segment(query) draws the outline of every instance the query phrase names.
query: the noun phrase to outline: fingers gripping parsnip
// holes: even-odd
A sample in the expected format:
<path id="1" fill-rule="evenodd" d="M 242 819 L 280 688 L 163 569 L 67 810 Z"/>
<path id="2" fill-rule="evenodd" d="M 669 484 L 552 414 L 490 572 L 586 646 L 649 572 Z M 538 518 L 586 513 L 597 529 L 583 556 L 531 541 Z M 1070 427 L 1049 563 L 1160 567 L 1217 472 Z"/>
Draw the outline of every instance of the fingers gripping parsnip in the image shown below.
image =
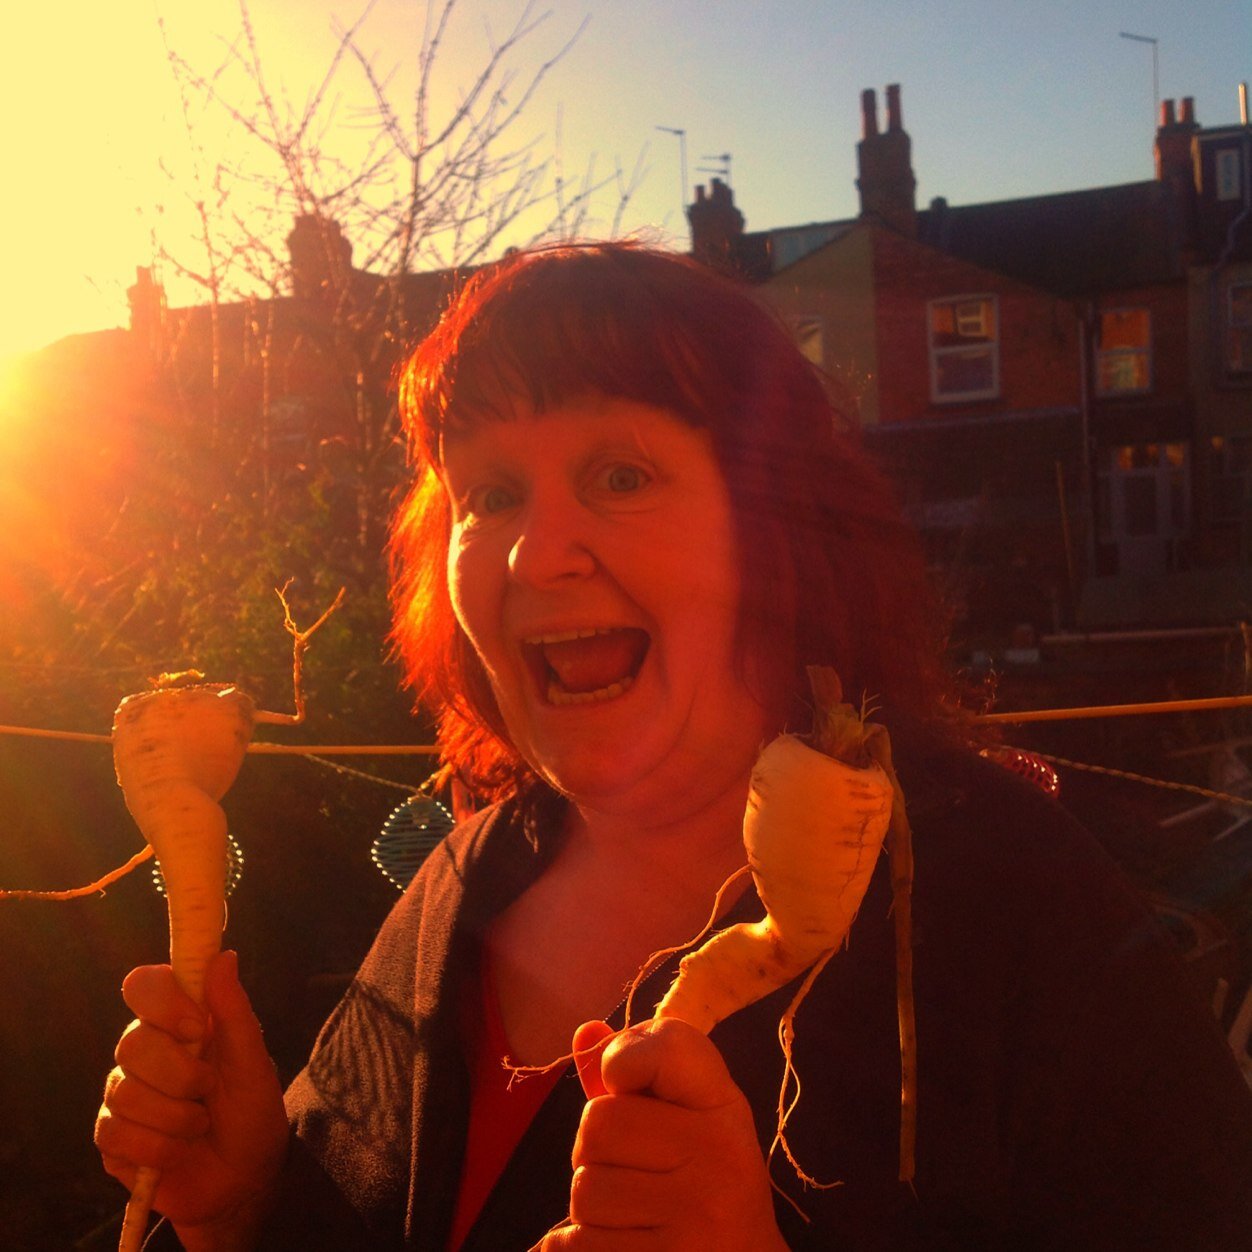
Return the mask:
<path id="1" fill-rule="evenodd" d="M 219 803 L 236 779 L 257 723 L 293 725 L 303 722 L 302 659 L 310 637 L 342 602 L 343 591 L 312 627 L 299 631 L 292 618 L 284 590 L 279 592 L 286 628 L 293 638 L 294 714 L 259 711 L 250 697 L 234 685 L 202 682 L 198 672 L 161 676 L 153 690 L 126 697 L 117 708 L 111 737 L 116 774 L 126 805 L 149 846 L 122 868 L 85 887 L 60 892 L 4 892 L 5 897 L 67 899 L 97 891 L 154 852 L 160 864 L 169 916 L 170 964 L 178 984 L 199 1006 L 205 1003 L 204 985 L 207 966 L 220 948 L 225 919 L 228 860 L 227 822 Z M 140 1167 L 124 1217 L 118 1252 L 139 1252 L 159 1178 L 158 1170 Z"/>
<path id="2" fill-rule="evenodd" d="M 912 988 L 911 925 L 912 852 L 910 830 L 886 730 L 843 702 L 840 680 L 832 669 L 814 667 L 809 670 L 815 705 L 814 728 L 807 738 L 783 734 L 766 746 L 753 769 L 743 826 L 747 865 L 730 877 L 718 892 L 707 927 L 688 944 L 654 953 L 636 975 L 627 995 L 626 1026 L 630 1026 L 634 991 L 668 958 L 701 942 L 714 928 L 730 888 L 750 872 L 767 915 L 758 922 L 738 924 L 715 933 L 680 961 L 678 974 L 655 1010 L 654 1018 L 677 1018 L 705 1034 L 728 1016 L 799 978 L 803 978 L 778 1027 L 784 1061 L 775 1137 L 768 1156 L 781 1151 L 805 1185 L 825 1186 L 805 1172 L 787 1144 L 786 1126 L 800 1098 L 800 1082 L 792 1063 L 795 1013 L 827 962 L 844 946 L 882 852 L 889 852 L 896 951 L 896 985 L 901 1065 L 900 1181 L 913 1181 L 916 1110 L 916 1050 Z M 598 1066 L 598 1053 L 611 1035 L 594 1029 L 583 1051 L 573 1054 L 581 1072 Z M 568 1218 L 552 1235 L 573 1224 Z M 533 1069 L 510 1066 L 519 1075 Z"/>
<path id="3" fill-rule="evenodd" d="M 228 684 L 198 684 L 187 687 L 167 686 L 123 700 L 116 712 L 112 736 L 115 770 L 128 809 L 161 865 L 169 911 L 170 965 L 179 984 L 197 1004 L 204 1005 L 204 978 L 209 962 L 219 949 L 224 925 L 228 852 L 226 819 L 219 802 L 237 777 L 256 722 L 296 725 L 305 719 L 300 667 L 308 640 L 342 601 L 343 592 L 307 631 L 297 630 L 282 592 L 286 627 L 293 637 L 293 679 L 296 712 L 289 715 L 258 710 L 249 695 Z M 125 1214 L 118 1252 L 139 1252 L 160 1173 L 145 1166 L 138 1173 Z"/>
<path id="4" fill-rule="evenodd" d="M 205 1004 L 204 979 L 209 962 L 220 949 L 224 925 L 228 858 L 227 823 L 219 802 L 237 777 L 256 721 L 292 721 L 282 715 L 258 713 L 251 698 L 231 685 L 206 684 L 187 687 L 164 687 L 123 700 L 116 711 L 112 737 L 115 768 L 128 810 L 160 863 L 168 906 L 171 968 L 181 988 L 199 1005 Z M 124 1216 L 118 1252 L 135 1252 L 141 1245 L 159 1178 L 158 1170 L 143 1166 L 138 1172 Z M 198 1044 L 185 1046 L 198 1053 Z"/>

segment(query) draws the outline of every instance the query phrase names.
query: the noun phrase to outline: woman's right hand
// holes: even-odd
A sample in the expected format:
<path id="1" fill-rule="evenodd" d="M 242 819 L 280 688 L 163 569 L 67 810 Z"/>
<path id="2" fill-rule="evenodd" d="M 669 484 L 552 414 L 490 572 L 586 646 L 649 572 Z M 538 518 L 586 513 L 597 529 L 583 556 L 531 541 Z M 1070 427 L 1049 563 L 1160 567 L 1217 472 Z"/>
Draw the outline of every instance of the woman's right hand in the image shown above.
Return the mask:
<path id="1" fill-rule="evenodd" d="M 154 1207 L 173 1223 L 186 1247 L 247 1246 L 247 1233 L 262 1217 L 287 1152 L 288 1130 L 277 1073 L 264 1045 L 261 1029 L 237 975 L 237 958 L 232 951 L 215 956 L 206 980 L 206 1014 L 178 986 L 168 965 L 142 966 L 130 972 L 123 985 L 123 998 L 136 1016 L 118 1043 L 95 1128 L 95 1140 L 106 1170 L 130 1189 L 140 1165 L 161 1171 Z"/>

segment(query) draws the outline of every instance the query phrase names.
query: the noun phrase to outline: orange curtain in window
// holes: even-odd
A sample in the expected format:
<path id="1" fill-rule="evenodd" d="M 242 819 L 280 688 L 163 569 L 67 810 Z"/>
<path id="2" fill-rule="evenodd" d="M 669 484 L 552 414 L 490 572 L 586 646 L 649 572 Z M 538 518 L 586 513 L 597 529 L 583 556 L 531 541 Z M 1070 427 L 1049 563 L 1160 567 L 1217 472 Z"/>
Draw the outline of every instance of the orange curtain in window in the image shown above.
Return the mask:
<path id="1" fill-rule="evenodd" d="M 1146 309 L 1110 310 L 1101 314 L 1100 345 L 1103 350 L 1131 349 L 1146 350 L 1149 346 L 1149 315 Z"/>

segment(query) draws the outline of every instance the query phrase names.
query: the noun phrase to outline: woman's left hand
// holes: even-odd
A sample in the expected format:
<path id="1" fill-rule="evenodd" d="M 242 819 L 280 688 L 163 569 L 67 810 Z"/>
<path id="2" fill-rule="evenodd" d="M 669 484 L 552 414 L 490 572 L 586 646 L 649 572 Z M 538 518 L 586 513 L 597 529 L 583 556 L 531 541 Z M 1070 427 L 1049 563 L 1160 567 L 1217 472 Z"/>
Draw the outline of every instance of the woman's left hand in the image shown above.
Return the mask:
<path id="1" fill-rule="evenodd" d="M 771 1190 L 748 1103 L 731 1078 L 718 1050 L 705 1036 L 679 1020 L 661 1018 L 616 1034 L 603 1022 L 586 1023 L 575 1033 L 574 1044 L 587 1101 L 574 1147 L 569 1223 L 549 1233 L 538 1247 L 544 1252 L 642 1249 L 687 1252 L 715 1248 L 729 1252 L 786 1252 L 774 1220 Z"/>

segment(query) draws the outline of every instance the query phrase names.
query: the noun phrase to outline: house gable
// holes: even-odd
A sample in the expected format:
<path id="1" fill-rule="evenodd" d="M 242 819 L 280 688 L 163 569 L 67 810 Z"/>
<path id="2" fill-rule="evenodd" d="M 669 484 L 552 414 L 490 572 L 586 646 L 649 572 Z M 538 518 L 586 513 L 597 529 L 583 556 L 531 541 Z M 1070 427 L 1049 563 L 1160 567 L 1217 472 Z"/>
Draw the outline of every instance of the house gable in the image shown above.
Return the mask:
<path id="1" fill-rule="evenodd" d="M 758 289 L 760 298 L 782 316 L 801 345 L 827 379 L 834 401 L 867 428 L 879 422 L 877 337 L 873 317 L 873 275 L 872 242 L 869 227 L 854 224 L 845 227 L 836 237 L 773 276 Z"/>
<path id="2" fill-rule="evenodd" d="M 1079 402 L 1077 325 L 1072 307 L 1052 294 L 982 266 L 975 265 L 881 227 L 869 227 L 873 259 L 874 321 L 876 330 L 881 424 L 949 420 L 962 416 L 992 418 L 996 413 L 1015 414 L 1077 407 Z M 987 328 L 995 360 L 994 381 L 985 394 L 971 399 L 943 395 L 936 387 L 936 355 L 941 347 L 932 332 L 936 310 L 943 310 L 951 300 L 966 303 L 986 301 L 993 324 Z"/>

